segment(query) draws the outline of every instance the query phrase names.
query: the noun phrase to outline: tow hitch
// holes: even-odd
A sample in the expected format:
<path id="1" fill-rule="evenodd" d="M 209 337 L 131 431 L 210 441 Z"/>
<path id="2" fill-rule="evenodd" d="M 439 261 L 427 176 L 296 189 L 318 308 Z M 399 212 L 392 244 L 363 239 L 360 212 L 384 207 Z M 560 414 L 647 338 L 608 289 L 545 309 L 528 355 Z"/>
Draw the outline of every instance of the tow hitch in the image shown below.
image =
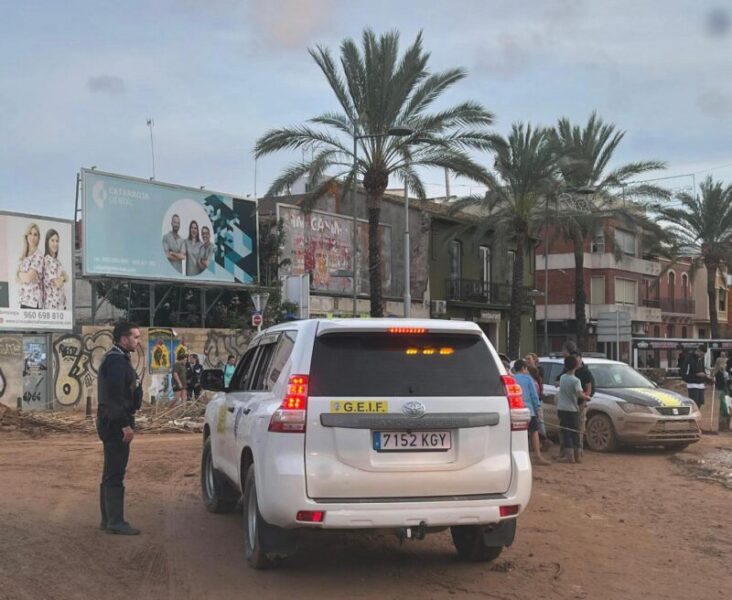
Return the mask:
<path id="1" fill-rule="evenodd" d="M 426 521 L 421 521 L 417 527 L 410 527 L 400 528 L 395 531 L 401 545 L 405 540 L 422 540 L 425 538 L 427 531 Z"/>

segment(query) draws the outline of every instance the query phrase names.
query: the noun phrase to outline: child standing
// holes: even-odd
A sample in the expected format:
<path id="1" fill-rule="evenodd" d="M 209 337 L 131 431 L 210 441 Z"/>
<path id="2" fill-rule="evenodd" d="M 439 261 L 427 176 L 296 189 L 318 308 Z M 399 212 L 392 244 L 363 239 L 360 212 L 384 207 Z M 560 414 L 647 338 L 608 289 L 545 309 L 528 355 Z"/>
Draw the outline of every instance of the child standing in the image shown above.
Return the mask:
<path id="1" fill-rule="evenodd" d="M 581 462 L 581 447 L 579 435 L 580 427 L 579 417 L 580 413 L 580 403 L 589 401 L 590 397 L 583 390 L 581 380 L 574 375 L 579 365 L 577 356 L 571 355 L 564 358 L 564 366 L 566 371 L 560 378 L 558 400 L 557 406 L 562 438 L 564 443 L 565 455 L 565 461 L 570 463 Z"/>
<path id="2" fill-rule="evenodd" d="M 515 380 L 521 386 L 524 402 L 530 411 L 531 417 L 528 430 L 530 441 L 536 455 L 536 464 L 541 465 L 552 464 L 542 456 L 539 432 L 539 412 L 540 400 L 537 391 L 537 386 L 529 371 L 527 362 L 523 359 L 518 359 L 514 364 Z"/>

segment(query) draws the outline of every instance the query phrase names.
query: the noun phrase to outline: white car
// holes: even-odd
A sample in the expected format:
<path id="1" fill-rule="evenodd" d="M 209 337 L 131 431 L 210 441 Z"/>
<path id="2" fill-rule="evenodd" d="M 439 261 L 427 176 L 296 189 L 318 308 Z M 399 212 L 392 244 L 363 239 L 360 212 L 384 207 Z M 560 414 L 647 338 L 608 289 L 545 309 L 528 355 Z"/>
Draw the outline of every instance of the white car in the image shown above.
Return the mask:
<path id="1" fill-rule="evenodd" d="M 207 407 L 201 473 L 203 502 L 211 512 L 231 511 L 242 500 L 245 553 L 251 567 L 264 568 L 295 551 L 298 529 L 392 530 L 403 539 L 417 539 L 449 527 L 459 556 L 469 560 L 492 560 L 513 541 L 517 517 L 528 504 L 531 491 L 531 468 L 527 439 L 529 413 L 522 400 L 520 388 L 505 371 L 493 347 L 476 324 L 443 320 L 350 319 L 346 320 L 307 320 L 278 325 L 258 334 L 240 360 L 227 390 L 220 370 L 206 370 L 202 377 L 203 388 L 217 392 Z"/>

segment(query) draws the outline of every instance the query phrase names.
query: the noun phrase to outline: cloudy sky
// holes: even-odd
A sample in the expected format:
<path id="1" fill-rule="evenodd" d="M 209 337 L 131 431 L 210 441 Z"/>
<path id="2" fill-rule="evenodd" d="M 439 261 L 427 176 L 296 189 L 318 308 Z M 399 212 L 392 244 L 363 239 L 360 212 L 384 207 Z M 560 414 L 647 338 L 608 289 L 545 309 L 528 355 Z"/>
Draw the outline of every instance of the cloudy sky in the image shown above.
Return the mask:
<path id="1" fill-rule="evenodd" d="M 468 99 L 478 100 L 496 114 L 495 130 L 504 134 L 517 119 L 552 125 L 560 115 L 582 123 L 593 109 L 628 132 L 616 160 L 665 159 L 669 187 L 685 189 L 708 174 L 732 184 L 732 35 L 728 0 L 583 1 L 579 0 L 368 0 L 124 0 L 114 3 L 44 0 L 0 1 L 0 209 L 73 218 L 75 174 L 81 166 L 141 177 L 152 175 L 149 118 L 153 118 L 157 180 L 245 195 L 256 192 L 252 148 L 257 137 L 269 128 L 295 123 L 336 106 L 332 96 L 306 50 L 317 43 L 333 47 L 369 26 L 378 32 L 398 28 L 406 44 L 423 29 L 433 71 L 462 65 L 470 75 L 443 97 L 445 105 Z M 280 169 L 301 156 L 287 153 L 258 161 L 256 191 L 261 196 Z M 442 173 L 426 171 L 424 178 L 432 195 L 444 194 Z M 478 191 L 466 181 L 454 181 L 453 193 Z"/>

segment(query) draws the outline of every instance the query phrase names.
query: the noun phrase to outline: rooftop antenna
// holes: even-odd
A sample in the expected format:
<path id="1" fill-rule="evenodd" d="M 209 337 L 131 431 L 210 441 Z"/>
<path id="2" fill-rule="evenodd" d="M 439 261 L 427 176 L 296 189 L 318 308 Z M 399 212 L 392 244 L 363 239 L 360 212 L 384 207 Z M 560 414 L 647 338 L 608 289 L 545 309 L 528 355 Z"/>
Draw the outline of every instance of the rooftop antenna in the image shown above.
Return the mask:
<path id="1" fill-rule="evenodd" d="M 147 118 L 147 125 L 150 131 L 151 152 L 152 160 L 152 175 L 151 180 L 154 180 L 156 176 L 155 173 L 155 164 L 154 143 L 153 134 L 154 120 L 151 118 Z"/>

